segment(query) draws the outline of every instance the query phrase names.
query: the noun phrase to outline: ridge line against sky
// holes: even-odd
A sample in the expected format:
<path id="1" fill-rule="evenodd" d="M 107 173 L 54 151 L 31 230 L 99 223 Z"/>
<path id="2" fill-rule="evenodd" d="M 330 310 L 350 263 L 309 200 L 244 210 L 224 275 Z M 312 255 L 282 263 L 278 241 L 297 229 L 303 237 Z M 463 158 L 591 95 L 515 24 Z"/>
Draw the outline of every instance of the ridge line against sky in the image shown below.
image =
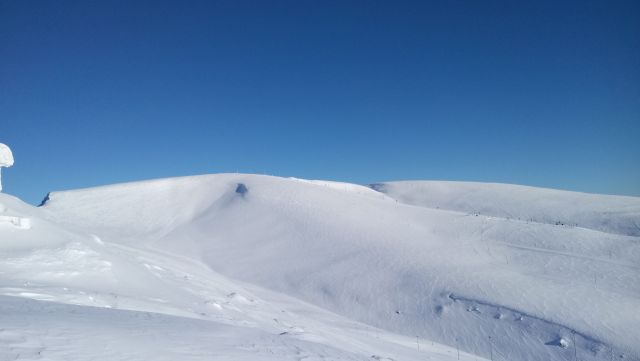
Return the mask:
<path id="1" fill-rule="evenodd" d="M 640 196 L 640 1 L 515 2 L 339 1 L 192 1 L 23 2 L 0 0 L 0 141 L 13 149 L 16 165 L 3 171 L 4 191 L 36 204 L 50 191 L 173 176 L 227 172 L 260 173 L 366 184 L 384 180 L 425 179 L 496 182 L 598 193 Z"/>

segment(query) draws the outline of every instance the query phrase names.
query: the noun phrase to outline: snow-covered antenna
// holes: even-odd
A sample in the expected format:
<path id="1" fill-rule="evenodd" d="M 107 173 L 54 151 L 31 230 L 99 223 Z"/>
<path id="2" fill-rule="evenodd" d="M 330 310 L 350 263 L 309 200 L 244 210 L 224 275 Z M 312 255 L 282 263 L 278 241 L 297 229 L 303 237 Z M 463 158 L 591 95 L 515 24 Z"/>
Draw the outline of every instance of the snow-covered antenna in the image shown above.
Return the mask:
<path id="1" fill-rule="evenodd" d="M 3 166 L 4 167 L 9 167 L 13 165 L 14 164 L 14 160 L 13 155 L 10 149 L 7 145 L 0 143 L 0 173 Z M 0 175 L 0 191 L 2 190 L 1 177 L 1 172 Z"/>

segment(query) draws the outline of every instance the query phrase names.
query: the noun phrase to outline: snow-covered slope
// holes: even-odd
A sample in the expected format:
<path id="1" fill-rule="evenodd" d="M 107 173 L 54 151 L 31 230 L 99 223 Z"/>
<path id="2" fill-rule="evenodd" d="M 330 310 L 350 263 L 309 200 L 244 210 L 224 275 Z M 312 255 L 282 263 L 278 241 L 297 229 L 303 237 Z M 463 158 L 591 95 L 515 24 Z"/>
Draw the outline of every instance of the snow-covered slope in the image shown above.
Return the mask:
<path id="1" fill-rule="evenodd" d="M 640 236 L 640 202 L 637 197 L 599 195 L 515 185 L 490 183 L 437 181 L 401 181 L 372 184 L 371 188 L 382 192 L 404 203 L 432 208 L 451 210 L 474 214 L 541 223 L 582 227 L 620 235 Z"/>
<path id="2" fill-rule="evenodd" d="M 456 349 L 392 333 L 340 316 L 286 295 L 224 277 L 197 260 L 157 249 L 104 240 L 98 235 L 55 221 L 56 215 L 45 208 L 34 208 L 11 196 L 0 193 L 0 360 L 302 360 L 420 360 L 426 357 L 437 360 L 457 360 Z M 475 356 L 460 352 L 460 359 L 473 360 Z"/>
<path id="3" fill-rule="evenodd" d="M 640 361 L 640 239 L 634 229 L 639 223 L 640 198 L 599 196 L 504 185 L 453 183 L 390 183 L 370 188 L 351 184 L 235 174 L 223 174 L 147 181 L 72 191 L 51 193 L 45 205 L 37 210 L 3 194 L 4 216 L 30 220 L 0 225 L 0 267 L 1 293 L 11 297 L 0 299 L 0 315 L 15 314 L 15 307 L 39 308 L 41 303 L 20 303 L 18 296 L 78 305 L 88 317 L 112 317 L 108 327 L 123 327 L 143 338 L 146 327 L 125 323 L 125 312 L 157 312 L 159 321 L 188 335 L 201 326 L 213 335 L 225 333 L 220 342 L 198 347 L 200 336 L 186 336 L 187 344 L 166 342 L 166 347 L 176 352 L 192 347 L 203 351 L 197 357 L 210 353 L 238 352 L 231 359 L 271 357 L 275 349 L 280 358 L 295 358 L 293 349 L 319 359 L 444 359 L 457 356 L 455 346 L 473 355 L 500 360 L 600 360 L 616 357 Z M 86 326 L 64 323 L 69 335 L 83 333 Z M 85 306 L 112 307 L 113 317 L 105 310 L 87 310 Z M 130 349 L 125 335 L 120 346 Z"/>

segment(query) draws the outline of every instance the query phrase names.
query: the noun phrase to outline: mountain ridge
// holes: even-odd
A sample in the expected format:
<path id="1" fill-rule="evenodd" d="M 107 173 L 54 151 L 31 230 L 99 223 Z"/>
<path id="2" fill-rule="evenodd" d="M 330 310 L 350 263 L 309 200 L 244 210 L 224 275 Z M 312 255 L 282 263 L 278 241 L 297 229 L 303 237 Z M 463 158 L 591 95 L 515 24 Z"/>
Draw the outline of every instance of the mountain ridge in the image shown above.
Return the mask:
<path id="1" fill-rule="evenodd" d="M 581 206 L 577 210 L 552 191 L 553 201 L 534 207 L 511 193 L 499 198 L 480 184 L 444 184 L 435 182 L 385 183 L 386 192 L 346 183 L 238 174 L 219 174 L 147 181 L 61 192 L 51 192 L 49 201 L 39 209 L 43 218 L 66 229 L 92 235 L 108 246 L 129 252 L 165 255 L 203 266 L 231 280 L 264 288 L 386 331 L 438 342 L 488 358 L 493 351 L 507 359 L 532 360 L 564 360 L 573 356 L 572 346 L 586 360 L 606 360 L 612 354 L 638 360 L 636 323 L 640 322 L 633 310 L 640 305 L 639 269 L 628 266 L 640 262 L 640 238 L 593 229 L 518 220 L 518 216 L 545 209 L 567 217 L 575 223 L 593 222 L 604 201 L 621 212 L 609 214 L 618 223 L 605 223 L 604 229 L 630 229 L 625 222 L 635 222 L 640 199 L 625 200 L 630 207 L 621 207 L 618 199 L 573 195 Z M 511 218 L 484 214 L 473 208 L 482 203 L 491 212 L 507 207 Z M 533 189 L 526 196 L 535 200 L 549 191 Z M 128 267 L 139 268 L 135 260 Z M 452 200 L 442 207 L 443 198 Z"/>

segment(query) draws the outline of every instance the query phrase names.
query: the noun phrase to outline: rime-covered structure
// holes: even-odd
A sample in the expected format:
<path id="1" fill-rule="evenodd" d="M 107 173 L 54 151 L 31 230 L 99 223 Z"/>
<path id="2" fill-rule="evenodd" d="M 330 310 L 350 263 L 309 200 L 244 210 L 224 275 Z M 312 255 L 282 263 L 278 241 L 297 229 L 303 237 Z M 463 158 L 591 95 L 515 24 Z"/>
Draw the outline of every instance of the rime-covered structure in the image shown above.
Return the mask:
<path id="1" fill-rule="evenodd" d="M 0 143 L 0 191 L 2 190 L 1 175 L 1 171 L 2 167 L 9 167 L 13 165 L 14 163 L 14 159 L 12 153 L 10 149 L 7 145 Z"/>

